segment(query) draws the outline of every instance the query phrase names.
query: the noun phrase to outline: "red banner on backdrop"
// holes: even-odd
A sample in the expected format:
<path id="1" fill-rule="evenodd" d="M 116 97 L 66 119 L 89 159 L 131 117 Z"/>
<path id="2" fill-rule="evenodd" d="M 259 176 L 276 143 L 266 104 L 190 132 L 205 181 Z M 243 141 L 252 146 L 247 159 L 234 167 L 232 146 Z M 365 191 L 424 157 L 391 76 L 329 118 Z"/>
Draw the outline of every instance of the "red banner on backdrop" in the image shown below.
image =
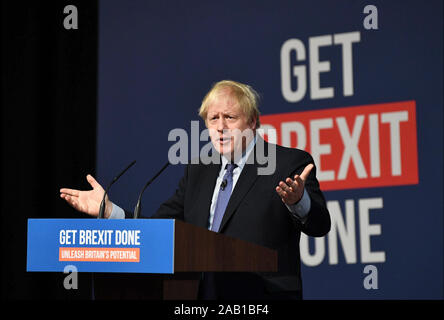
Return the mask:
<path id="1" fill-rule="evenodd" d="M 323 190 L 333 190 L 389 186 L 418 184 L 418 176 L 416 110 L 416 101 L 399 102 L 309 111 L 268 115 L 261 116 L 261 124 L 265 131 L 265 139 L 272 142 L 288 147 L 295 147 L 308 151 L 313 156 L 317 169 L 317 177 Z M 267 131 L 275 128 L 275 132 Z"/>

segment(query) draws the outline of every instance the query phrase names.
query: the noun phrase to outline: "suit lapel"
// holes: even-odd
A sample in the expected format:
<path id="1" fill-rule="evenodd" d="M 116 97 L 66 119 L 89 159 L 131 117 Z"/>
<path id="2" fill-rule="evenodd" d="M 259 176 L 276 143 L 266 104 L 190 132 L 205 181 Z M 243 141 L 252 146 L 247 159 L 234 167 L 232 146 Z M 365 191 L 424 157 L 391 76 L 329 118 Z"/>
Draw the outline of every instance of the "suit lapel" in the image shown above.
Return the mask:
<path id="1" fill-rule="evenodd" d="M 211 164 L 207 165 L 202 165 L 202 176 L 200 188 L 199 193 L 196 200 L 196 205 L 193 210 L 197 210 L 197 219 L 196 224 L 201 227 L 208 228 L 208 221 L 210 212 L 210 208 L 215 184 L 220 171 L 221 165 L 219 164 Z"/>
<path id="2" fill-rule="evenodd" d="M 253 162 L 253 164 L 247 164 L 252 162 L 250 158 L 245 165 L 238 180 L 231 196 L 224 215 L 218 232 L 222 232 L 224 227 L 227 223 L 248 192 L 254 184 L 258 178 L 256 161 Z M 253 149 L 249 157 L 254 157 L 255 153 L 255 149 Z"/>

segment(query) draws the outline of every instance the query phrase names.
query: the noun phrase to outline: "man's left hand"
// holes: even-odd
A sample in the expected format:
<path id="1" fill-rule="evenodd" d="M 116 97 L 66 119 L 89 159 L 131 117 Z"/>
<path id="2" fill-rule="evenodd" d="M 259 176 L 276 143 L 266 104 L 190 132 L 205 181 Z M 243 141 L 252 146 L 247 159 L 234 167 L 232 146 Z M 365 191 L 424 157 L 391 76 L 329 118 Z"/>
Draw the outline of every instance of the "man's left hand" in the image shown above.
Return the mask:
<path id="1" fill-rule="evenodd" d="M 302 198 L 304 190 L 305 182 L 310 172 L 314 166 L 313 164 L 309 164 L 304 168 L 303 172 L 299 175 L 295 175 L 294 179 L 288 178 L 284 181 L 280 181 L 278 186 L 276 187 L 276 191 L 279 195 L 284 203 L 288 205 L 292 205 L 298 202 Z"/>

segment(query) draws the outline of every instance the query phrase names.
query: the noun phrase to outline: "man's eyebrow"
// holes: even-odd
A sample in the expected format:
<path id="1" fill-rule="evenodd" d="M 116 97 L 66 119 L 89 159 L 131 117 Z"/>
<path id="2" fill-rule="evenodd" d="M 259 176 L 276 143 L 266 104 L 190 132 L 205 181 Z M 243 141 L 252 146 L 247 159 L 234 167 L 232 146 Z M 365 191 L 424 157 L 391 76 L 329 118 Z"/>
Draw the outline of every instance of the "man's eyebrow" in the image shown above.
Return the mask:
<path id="1" fill-rule="evenodd" d="M 212 111 L 214 112 L 208 112 L 207 116 L 212 116 L 221 114 L 226 115 L 237 115 L 239 114 L 235 111 L 228 111 L 216 112 Z"/>

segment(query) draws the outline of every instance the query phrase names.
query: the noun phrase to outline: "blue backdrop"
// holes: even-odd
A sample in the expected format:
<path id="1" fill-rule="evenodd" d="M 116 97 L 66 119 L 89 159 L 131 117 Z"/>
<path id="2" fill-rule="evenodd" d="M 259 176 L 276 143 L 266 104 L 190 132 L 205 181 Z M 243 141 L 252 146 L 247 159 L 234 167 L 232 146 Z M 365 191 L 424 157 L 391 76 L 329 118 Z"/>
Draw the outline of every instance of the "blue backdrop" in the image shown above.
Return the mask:
<path id="1" fill-rule="evenodd" d="M 363 187 L 341 190 L 330 188 L 324 193 L 335 212 L 341 214 L 347 229 L 334 244 L 328 235 L 315 243 L 312 238 L 301 244 L 303 266 L 304 298 L 309 299 L 443 299 L 443 91 L 443 47 L 443 14 L 442 1 L 372 1 L 373 11 L 364 13 L 367 2 L 361 1 L 172 1 L 127 1 L 108 0 L 100 2 L 99 32 L 98 163 L 98 179 L 104 186 L 119 171 L 136 158 L 137 164 L 110 190 L 111 199 L 124 208 L 133 209 L 140 189 L 167 161 L 168 151 L 174 142 L 168 141 L 168 133 L 175 128 L 182 128 L 190 132 L 190 120 L 198 120 L 197 110 L 203 97 L 213 83 L 225 78 L 251 84 L 262 96 L 261 111 L 263 115 L 284 114 L 294 112 L 331 110 L 346 107 L 404 101 L 416 101 L 416 121 L 409 119 L 416 130 L 417 152 L 404 156 L 417 161 L 418 183 L 369 188 Z M 143 214 L 149 216 L 173 193 L 183 172 L 183 165 L 170 166 L 144 194 Z M 290 39 L 298 39 L 305 49 L 305 59 L 300 51 L 288 55 L 290 66 L 305 66 L 307 91 L 296 101 L 290 101 L 283 93 L 284 82 L 288 80 L 293 91 L 299 90 L 296 75 L 283 68 L 281 53 L 284 43 Z M 362 259 L 363 232 L 370 233 L 366 237 L 372 252 L 383 252 L 382 258 Z M 348 47 L 335 43 L 335 34 L 352 33 L 360 38 Z M 315 68 L 321 69 L 319 87 L 332 87 L 332 92 L 323 97 L 316 96 Z M 369 222 L 363 225 L 364 213 L 359 204 L 364 199 L 376 199 L 368 215 Z M 356 256 L 355 262 L 344 256 L 344 246 L 351 246 Z M 367 289 L 364 283 L 369 275 L 373 276 L 373 289 Z M 377 273 L 363 273 L 366 265 L 375 265 Z M 338 262 L 331 258 L 333 244 L 338 251 Z M 329 62 L 329 67 L 316 65 L 316 60 Z M 344 71 L 344 65 L 352 66 L 352 72 Z M 381 145 L 388 144 L 390 140 L 383 138 Z M 390 162 L 390 158 L 382 158 L 382 162 Z M 351 56 L 343 57 L 344 52 L 350 52 Z"/>

